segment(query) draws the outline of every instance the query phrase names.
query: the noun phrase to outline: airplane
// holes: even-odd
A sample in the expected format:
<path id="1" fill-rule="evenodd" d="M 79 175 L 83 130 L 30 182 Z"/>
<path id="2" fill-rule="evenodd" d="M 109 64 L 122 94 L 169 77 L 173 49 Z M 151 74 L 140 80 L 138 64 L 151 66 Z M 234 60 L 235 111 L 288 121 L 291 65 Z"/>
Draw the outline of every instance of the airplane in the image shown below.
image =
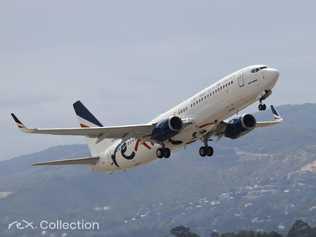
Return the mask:
<path id="1" fill-rule="evenodd" d="M 54 165 L 86 165 L 91 167 L 93 171 L 109 171 L 126 170 L 133 167 L 145 164 L 158 159 L 169 158 L 172 153 L 193 143 L 199 141 L 203 144 L 199 149 L 199 156 L 204 157 L 211 157 L 215 150 L 208 143 L 215 138 L 219 139 L 223 137 L 234 139 L 244 136 L 256 128 L 266 128 L 281 123 L 283 119 L 275 108 L 271 105 L 273 120 L 269 121 L 259 121 L 251 114 L 238 115 L 240 111 L 252 104 L 259 102 L 258 109 L 263 112 L 268 107 L 262 102 L 271 95 L 272 90 L 279 78 L 279 71 L 266 65 L 253 65 L 234 72 L 201 91 L 147 123 L 122 126 L 103 126 L 95 116 L 79 101 L 74 103 L 73 107 L 78 118 L 80 127 L 76 128 L 27 128 L 13 113 L 11 114 L 17 126 L 23 133 L 80 136 L 86 137 L 91 156 L 71 159 L 35 163 L 33 166 Z"/>

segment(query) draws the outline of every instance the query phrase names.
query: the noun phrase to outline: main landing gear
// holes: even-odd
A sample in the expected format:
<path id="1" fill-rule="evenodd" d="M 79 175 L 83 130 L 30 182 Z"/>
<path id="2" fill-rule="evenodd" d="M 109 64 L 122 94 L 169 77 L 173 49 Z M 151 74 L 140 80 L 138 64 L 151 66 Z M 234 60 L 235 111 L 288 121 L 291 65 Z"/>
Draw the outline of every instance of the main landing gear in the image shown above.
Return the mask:
<path id="1" fill-rule="evenodd" d="M 156 154 L 157 158 L 161 159 L 162 158 L 169 158 L 171 154 L 171 152 L 169 148 L 163 147 L 162 148 L 158 148 L 156 151 Z"/>
<path id="2" fill-rule="evenodd" d="M 214 154 L 214 150 L 213 147 L 209 146 L 208 143 L 208 138 L 207 138 L 202 142 L 204 142 L 204 146 L 201 146 L 199 150 L 199 155 L 202 157 L 208 156 L 210 157 Z"/>
<path id="3" fill-rule="evenodd" d="M 272 94 L 272 91 L 270 90 L 265 90 L 265 93 L 259 100 L 258 110 L 261 111 L 265 111 L 267 108 L 266 104 L 263 104 L 263 100 L 264 100 Z"/>
<path id="4" fill-rule="evenodd" d="M 199 155 L 202 157 L 208 156 L 212 156 L 214 153 L 214 149 L 210 146 L 204 146 L 200 147 L 199 151 Z"/>

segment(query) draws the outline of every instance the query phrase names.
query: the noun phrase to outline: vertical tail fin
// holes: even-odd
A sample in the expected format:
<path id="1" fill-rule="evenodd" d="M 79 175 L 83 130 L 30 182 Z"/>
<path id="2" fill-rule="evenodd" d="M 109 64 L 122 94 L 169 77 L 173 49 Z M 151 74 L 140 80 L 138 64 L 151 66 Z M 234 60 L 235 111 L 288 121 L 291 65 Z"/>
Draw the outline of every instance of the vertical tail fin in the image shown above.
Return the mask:
<path id="1" fill-rule="evenodd" d="M 73 105 L 75 112 L 78 117 L 79 122 L 81 127 L 101 127 L 103 126 L 91 112 L 80 102 L 82 101 L 78 101 L 73 104 Z"/>
<path id="2" fill-rule="evenodd" d="M 78 118 L 79 123 L 81 127 L 101 127 L 103 126 L 95 116 L 80 102 L 82 101 L 78 101 L 73 104 L 73 106 L 76 114 Z M 94 156 L 98 155 L 102 152 L 108 147 L 113 144 L 112 139 L 105 139 L 101 141 L 103 142 L 97 142 L 97 138 L 91 138 L 87 137 L 88 146 L 90 150 L 90 153 Z"/>

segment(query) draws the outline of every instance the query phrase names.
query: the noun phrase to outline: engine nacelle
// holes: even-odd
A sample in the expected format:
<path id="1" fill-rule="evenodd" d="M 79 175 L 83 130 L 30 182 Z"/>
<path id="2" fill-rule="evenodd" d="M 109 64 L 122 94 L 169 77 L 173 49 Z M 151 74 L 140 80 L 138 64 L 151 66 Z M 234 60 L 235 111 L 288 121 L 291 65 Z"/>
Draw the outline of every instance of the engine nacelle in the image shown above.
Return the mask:
<path id="1" fill-rule="evenodd" d="M 162 142 L 178 134 L 183 127 L 183 122 L 180 117 L 174 116 L 167 119 L 161 121 L 157 123 L 155 127 L 152 132 L 151 138 L 156 141 Z"/>
<path id="2" fill-rule="evenodd" d="M 250 114 L 246 114 L 242 116 L 241 117 L 230 120 L 224 132 L 224 135 L 229 138 L 234 139 L 241 137 L 253 130 L 256 126 L 256 120 L 254 116 Z"/>

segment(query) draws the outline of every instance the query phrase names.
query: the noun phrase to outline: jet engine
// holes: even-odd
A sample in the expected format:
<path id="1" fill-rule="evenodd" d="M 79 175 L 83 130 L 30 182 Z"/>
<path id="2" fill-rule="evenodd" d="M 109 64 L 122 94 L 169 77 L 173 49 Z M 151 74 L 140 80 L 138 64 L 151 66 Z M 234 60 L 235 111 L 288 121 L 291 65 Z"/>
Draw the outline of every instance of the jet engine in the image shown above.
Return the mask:
<path id="1" fill-rule="evenodd" d="M 154 140 L 160 142 L 167 140 L 172 137 L 179 133 L 180 131 L 183 127 L 183 123 L 182 119 L 176 116 L 174 116 L 167 119 L 165 119 L 157 123 L 152 132 L 151 137 Z"/>
<path id="2" fill-rule="evenodd" d="M 245 135 L 251 131 L 256 127 L 256 120 L 254 116 L 250 114 L 246 114 L 238 118 L 233 119 L 228 122 L 228 124 L 225 129 L 224 134 L 227 137 L 232 139 L 236 139 L 240 137 Z"/>

